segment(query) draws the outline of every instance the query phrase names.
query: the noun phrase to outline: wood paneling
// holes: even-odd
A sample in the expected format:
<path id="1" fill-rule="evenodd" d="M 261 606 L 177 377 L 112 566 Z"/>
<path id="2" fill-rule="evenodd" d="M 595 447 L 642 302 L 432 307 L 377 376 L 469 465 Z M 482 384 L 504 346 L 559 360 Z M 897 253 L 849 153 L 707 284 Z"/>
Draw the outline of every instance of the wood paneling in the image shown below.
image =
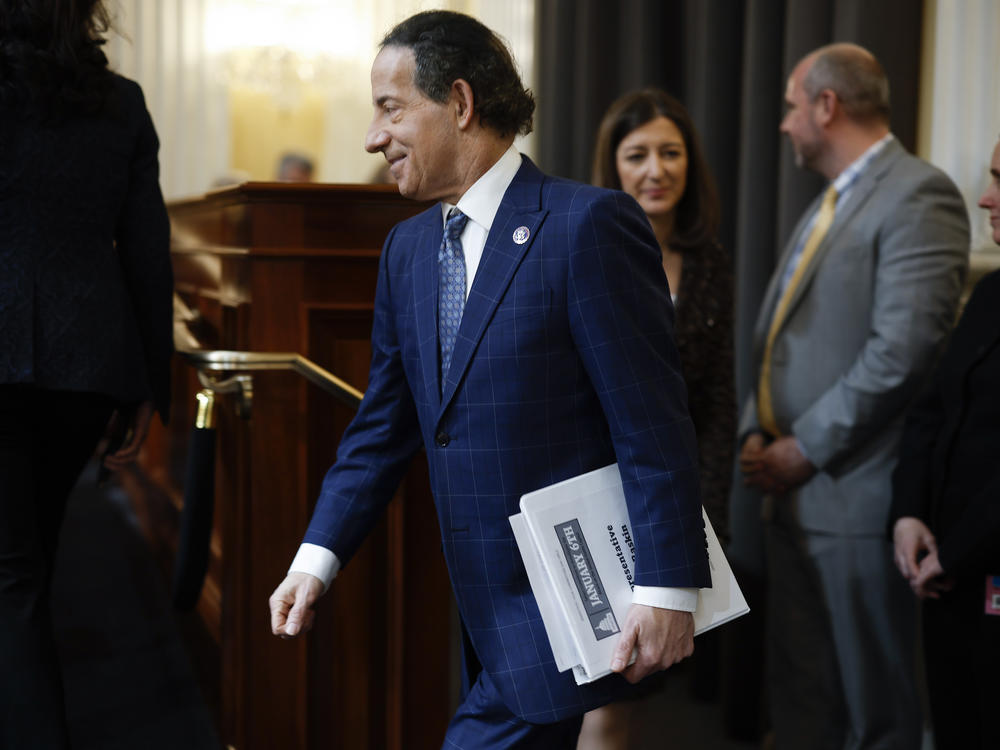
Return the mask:
<path id="1" fill-rule="evenodd" d="M 208 578 L 191 625 L 201 646 L 197 667 L 203 672 L 224 742 L 239 750 L 262 748 L 436 748 L 440 743 L 449 715 L 450 595 L 423 457 L 416 460 L 379 526 L 319 603 L 315 629 L 305 637 L 286 642 L 270 635 L 266 598 L 283 577 L 306 528 L 317 492 L 353 411 L 291 372 L 254 372 L 253 410 L 249 420 L 235 414 L 235 395 L 219 397 L 215 521 Z M 380 247 L 392 225 L 426 207 L 403 199 L 390 187 L 250 183 L 171 205 L 177 294 L 202 317 L 190 326 L 203 348 L 299 352 L 363 391 L 367 381 L 373 301 Z M 198 383 L 191 366 L 175 362 L 174 413 L 170 428 L 150 436 L 142 479 L 130 488 L 146 533 L 168 572 L 172 567 L 183 487 L 183 469 Z"/>

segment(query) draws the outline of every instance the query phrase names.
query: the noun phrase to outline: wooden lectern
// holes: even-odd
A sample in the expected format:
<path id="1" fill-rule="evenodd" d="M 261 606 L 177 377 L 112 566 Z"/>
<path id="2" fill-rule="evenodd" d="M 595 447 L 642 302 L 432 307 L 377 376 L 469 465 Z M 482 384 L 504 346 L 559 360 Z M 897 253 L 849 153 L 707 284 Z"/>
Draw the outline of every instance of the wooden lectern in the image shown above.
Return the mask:
<path id="1" fill-rule="evenodd" d="M 286 642 L 271 635 L 267 599 L 284 575 L 305 530 L 326 468 L 333 463 L 339 438 L 354 412 L 294 371 L 261 371 L 211 374 L 238 390 L 218 396 L 214 526 L 206 581 L 195 614 L 181 617 L 210 701 L 215 706 L 223 743 L 238 750 L 328 748 L 439 748 L 452 706 L 455 674 L 451 596 L 423 456 L 418 456 L 380 524 L 320 602 L 314 629 L 306 637 Z M 367 382 L 373 305 L 379 250 L 391 226 L 427 207 L 400 197 L 394 187 L 247 183 L 169 206 L 177 293 L 190 345 L 201 349 L 299 353 L 363 392 Z M 174 364 L 174 400 L 171 426 L 150 436 L 141 475 L 130 487 L 143 526 L 166 570 L 173 567 L 186 456 L 199 382 L 196 370 L 178 354 Z"/>

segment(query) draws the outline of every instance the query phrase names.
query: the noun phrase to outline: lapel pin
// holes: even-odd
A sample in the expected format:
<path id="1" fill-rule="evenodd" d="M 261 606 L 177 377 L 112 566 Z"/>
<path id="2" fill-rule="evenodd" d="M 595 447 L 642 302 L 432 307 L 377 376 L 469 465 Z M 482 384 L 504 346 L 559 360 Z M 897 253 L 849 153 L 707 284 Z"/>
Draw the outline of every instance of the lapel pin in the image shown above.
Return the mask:
<path id="1" fill-rule="evenodd" d="M 528 227 L 524 226 L 520 226 L 513 232 L 513 241 L 520 246 L 526 243 L 529 238 L 530 234 Z"/>

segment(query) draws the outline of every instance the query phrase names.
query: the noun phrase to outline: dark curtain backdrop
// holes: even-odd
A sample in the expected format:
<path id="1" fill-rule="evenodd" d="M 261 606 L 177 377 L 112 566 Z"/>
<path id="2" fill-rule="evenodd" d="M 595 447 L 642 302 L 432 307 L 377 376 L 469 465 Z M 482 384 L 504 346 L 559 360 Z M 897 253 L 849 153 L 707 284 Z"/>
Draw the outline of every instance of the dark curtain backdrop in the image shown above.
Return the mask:
<path id="1" fill-rule="evenodd" d="M 749 365 L 753 324 L 770 275 L 795 222 L 824 184 L 818 176 L 796 169 L 791 149 L 779 133 L 786 79 L 795 63 L 810 50 L 833 41 L 851 41 L 867 47 L 881 60 L 890 80 L 893 132 L 911 152 L 915 146 L 923 0 L 537 0 L 538 33 L 536 42 L 538 158 L 543 171 L 589 182 L 591 155 L 599 121 L 608 104 L 627 90 L 652 85 L 666 89 L 688 105 L 719 189 L 723 212 L 720 241 L 731 252 L 736 280 L 736 386 L 740 405 L 754 377 Z M 764 590 L 762 536 L 758 499 L 735 482 L 731 505 L 732 542 L 728 552 L 753 612 L 724 628 L 722 692 L 729 735 L 753 740 L 766 729 L 764 705 L 757 702 L 766 692 L 752 689 L 762 674 Z"/>
<path id="2" fill-rule="evenodd" d="M 915 146 L 923 0 L 571 0 L 537 0 L 537 124 L 539 165 L 547 172 L 588 182 L 595 135 L 603 111 L 617 96 L 631 89 L 652 85 L 666 89 L 686 103 L 700 134 L 708 161 L 719 188 L 723 211 L 720 241 L 732 253 L 737 282 L 736 337 L 737 389 L 741 403 L 749 384 L 750 339 L 756 313 L 777 257 L 802 211 L 823 186 L 820 177 L 797 169 L 790 148 L 778 132 L 786 80 L 795 62 L 812 49 L 832 41 L 852 41 L 867 47 L 880 59 L 890 79 L 893 131 L 911 152 Z"/>

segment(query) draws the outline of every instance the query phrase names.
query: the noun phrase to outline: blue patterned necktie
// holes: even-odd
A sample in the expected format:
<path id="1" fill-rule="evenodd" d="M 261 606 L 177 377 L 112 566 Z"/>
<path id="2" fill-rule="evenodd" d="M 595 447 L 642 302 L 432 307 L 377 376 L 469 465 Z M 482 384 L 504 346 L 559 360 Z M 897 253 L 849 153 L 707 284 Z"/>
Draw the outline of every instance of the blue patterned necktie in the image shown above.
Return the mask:
<path id="1" fill-rule="evenodd" d="M 440 351 L 441 384 L 442 390 L 449 368 L 453 351 L 465 304 L 466 278 L 465 260 L 460 237 L 468 220 L 467 216 L 454 207 L 449 212 L 439 253 L 438 328 Z"/>

